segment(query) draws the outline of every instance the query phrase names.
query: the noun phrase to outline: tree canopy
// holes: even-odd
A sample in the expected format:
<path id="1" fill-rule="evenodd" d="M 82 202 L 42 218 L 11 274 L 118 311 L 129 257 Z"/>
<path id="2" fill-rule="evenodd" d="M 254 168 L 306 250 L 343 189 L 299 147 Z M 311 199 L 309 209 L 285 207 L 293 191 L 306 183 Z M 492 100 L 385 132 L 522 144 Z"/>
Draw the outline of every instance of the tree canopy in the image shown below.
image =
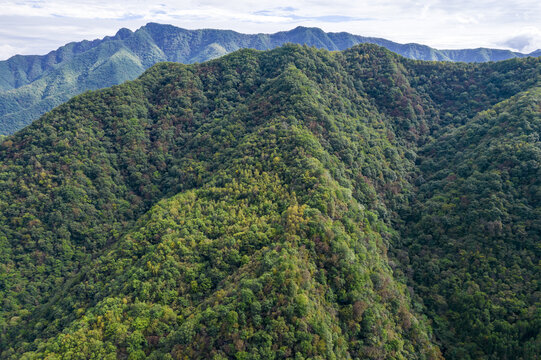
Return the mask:
<path id="1" fill-rule="evenodd" d="M 134 81 L 75 97 L 16 134 L 5 138 L 0 146 L 0 344 L 1 358 L 50 359 L 128 358 L 181 359 L 203 358 L 226 359 L 451 359 L 532 358 L 541 351 L 540 263 L 541 197 L 540 178 L 541 60 L 530 58 L 483 64 L 449 64 L 408 60 L 374 45 L 361 45 L 339 53 L 295 45 L 289 45 L 270 51 L 241 50 L 214 61 L 192 65 L 160 62 Z"/>

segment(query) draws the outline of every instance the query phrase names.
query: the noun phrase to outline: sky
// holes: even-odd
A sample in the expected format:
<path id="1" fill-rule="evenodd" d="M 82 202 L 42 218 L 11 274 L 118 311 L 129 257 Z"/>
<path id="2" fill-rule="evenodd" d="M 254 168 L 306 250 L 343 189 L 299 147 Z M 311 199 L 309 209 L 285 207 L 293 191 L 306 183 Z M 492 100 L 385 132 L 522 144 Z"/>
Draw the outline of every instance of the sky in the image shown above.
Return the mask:
<path id="1" fill-rule="evenodd" d="M 255 1 L 233 0 L 204 0 L 200 1 L 164 0 L 157 1 L 125 0 L 0 0 L 0 61 L 16 54 L 44 54 L 72 41 L 90 40 L 114 34 L 123 27 L 135 30 L 149 22 L 169 24 L 188 29 L 213 28 L 234 30 L 245 33 L 269 33 L 291 29 L 297 26 L 318 27 L 326 31 L 338 32 L 344 31 L 359 35 L 379 37 L 402 43 L 416 42 L 440 49 L 451 49 L 484 47 L 508 49 L 528 53 L 541 47 L 541 0 L 434 0 L 424 1 L 402 0 L 371 1 L 357 0 L 261 0 Z"/>

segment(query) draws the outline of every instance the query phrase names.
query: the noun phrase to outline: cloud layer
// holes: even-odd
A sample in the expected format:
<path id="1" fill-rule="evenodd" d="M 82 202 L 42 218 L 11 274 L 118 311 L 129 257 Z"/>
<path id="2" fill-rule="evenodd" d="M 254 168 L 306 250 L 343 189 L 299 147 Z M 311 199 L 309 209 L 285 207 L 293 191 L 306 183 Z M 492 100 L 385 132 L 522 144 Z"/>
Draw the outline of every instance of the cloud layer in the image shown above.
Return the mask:
<path id="1" fill-rule="evenodd" d="M 16 53 L 29 54 L 45 53 L 68 42 L 97 38 L 113 34 L 121 27 L 135 29 L 150 21 L 171 24 L 186 28 L 212 28 L 231 29 L 246 33 L 271 32 L 290 29 L 298 25 L 319 27 L 327 31 L 345 31 L 361 35 L 382 37 L 399 42 L 417 42 L 440 48 L 497 47 L 529 52 L 541 47 L 541 2 L 537 0 L 466 1 L 462 0 L 447 1 L 443 0 L 417 1 L 413 0 L 355 1 L 336 0 L 332 2 L 320 0 L 285 1 L 281 0 L 261 0 L 256 2 L 240 0 L 227 2 L 215 0 L 190 1 L 164 0 L 158 3 L 136 0 L 93 0 L 1 0 L 0 5 L 0 59 L 4 59 Z"/>

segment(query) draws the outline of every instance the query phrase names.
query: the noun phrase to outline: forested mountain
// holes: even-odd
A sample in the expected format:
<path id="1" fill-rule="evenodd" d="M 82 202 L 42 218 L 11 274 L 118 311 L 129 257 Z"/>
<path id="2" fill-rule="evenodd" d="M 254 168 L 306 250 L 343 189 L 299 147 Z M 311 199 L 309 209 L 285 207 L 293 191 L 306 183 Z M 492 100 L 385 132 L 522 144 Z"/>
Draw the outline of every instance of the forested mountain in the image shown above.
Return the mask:
<path id="1" fill-rule="evenodd" d="M 441 340 L 452 345 L 449 355 L 455 358 L 482 358 L 488 348 L 498 354 L 497 358 L 517 358 L 523 348 L 523 358 L 534 358 L 540 354 L 541 288 L 540 256 L 541 232 L 541 148 L 539 138 L 541 127 L 541 88 L 537 87 L 518 95 L 476 115 L 474 119 L 424 147 L 419 158 L 421 176 L 418 180 L 419 188 L 411 213 L 403 241 L 408 253 L 401 252 L 418 288 L 418 295 L 422 297 L 430 312 Z"/>
<path id="2" fill-rule="evenodd" d="M 79 95 L 3 141 L 0 147 L 0 357 L 8 359 L 349 359 L 535 359 L 541 351 L 540 247 L 541 219 L 541 141 L 541 58 L 529 58 L 479 64 L 427 62 L 406 59 L 375 45 L 362 44 L 338 53 L 290 44 L 270 51 L 244 50 L 201 64 L 160 63 L 132 82 Z"/>
<path id="3" fill-rule="evenodd" d="M 184 63 L 203 62 L 243 48 L 267 50 L 289 43 L 303 44 L 333 51 L 346 49 L 360 43 L 374 43 L 408 58 L 426 60 L 474 62 L 498 61 L 518 57 L 539 56 L 538 51 L 529 55 L 505 50 L 489 49 L 439 50 L 418 44 L 400 44 L 383 39 L 366 37 L 344 33 L 326 33 L 317 28 L 298 27 L 292 30 L 273 34 L 260 34 L 250 35 L 224 30 L 187 30 L 168 25 L 150 23 L 133 32 L 122 28 L 115 36 L 102 39 L 68 44 L 43 56 L 15 56 L 0 63 L 0 135 L 11 134 L 27 125 L 52 108 L 85 91 L 112 86 L 137 77 L 146 69 L 158 62 L 169 61 Z"/>

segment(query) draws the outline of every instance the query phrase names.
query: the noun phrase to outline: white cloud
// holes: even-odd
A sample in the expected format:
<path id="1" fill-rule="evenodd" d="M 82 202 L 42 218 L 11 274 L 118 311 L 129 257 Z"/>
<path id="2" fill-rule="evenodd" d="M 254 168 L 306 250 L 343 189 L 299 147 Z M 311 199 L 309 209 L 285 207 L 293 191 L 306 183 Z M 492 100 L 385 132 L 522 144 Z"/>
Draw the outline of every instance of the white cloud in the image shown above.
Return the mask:
<path id="1" fill-rule="evenodd" d="M 3 48 L 0 58 L 4 58 L 16 52 L 33 53 L 44 53 L 70 41 L 96 38 L 114 34 L 120 27 L 128 27 L 133 30 L 151 21 L 171 24 L 186 28 L 219 28 L 251 33 L 287 30 L 299 25 L 320 27 L 327 31 L 346 31 L 360 35 L 381 37 L 400 42 L 417 42 L 440 48 L 492 47 L 509 48 L 525 51 L 540 45 L 541 4 L 540 0 L 452 0 L 384 0 L 380 1 L 320 0 L 285 1 L 281 0 L 260 0 L 256 2 L 244 0 L 208 0 L 194 1 L 162 0 L 158 2 L 129 0 L 0 0 L 0 44 Z"/>
<path id="2" fill-rule="evenodd" d="M 9 57 L 13 55 L 14 54 L 24 51 L 24 49 L 18 48 L 15 47 L 8 44 L 3 44 L 5 45 L 0 45 L 0 59 L 4 59 Z"/>
<path id="3" fill-rule="evenodd" d="M 514 50 L 519 51 L 526 53 L 529 53 L 538 49 L 541 49 L 541 29 L 533 26 L 523 28 L 517 31 L 510 37 L 506 40 L 502 41 L 501 45 L 506 46 Z"/>

